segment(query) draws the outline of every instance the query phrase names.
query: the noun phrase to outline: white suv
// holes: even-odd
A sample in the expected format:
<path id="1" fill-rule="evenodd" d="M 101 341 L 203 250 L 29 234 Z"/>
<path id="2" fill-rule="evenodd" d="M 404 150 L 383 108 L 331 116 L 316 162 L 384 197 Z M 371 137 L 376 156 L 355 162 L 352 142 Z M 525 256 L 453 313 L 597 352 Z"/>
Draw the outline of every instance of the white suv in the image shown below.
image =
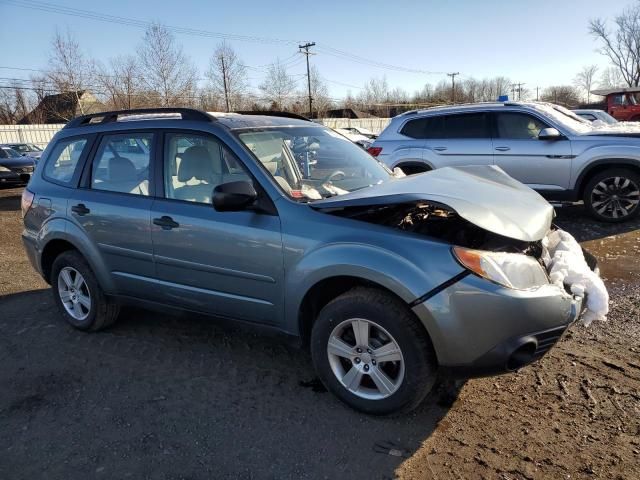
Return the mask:
<path id="1" fill-rule="evenodd" d="M 450 106 L 407 112 L 393 118 L 368 151 L 391 168 L 400 167 L 409 175 L 447 166 L 476 165 L 497 165 L 514 178 L 534 189 L 548 199 L 558 201 L 574 201 L 583 200 L 590 213 L 600 221 L 617 222 L 631 219 L 640 213 L 640 127 L 619 125 L 595 126 L 566 109 L 553 104 L 504 102 Z"/>

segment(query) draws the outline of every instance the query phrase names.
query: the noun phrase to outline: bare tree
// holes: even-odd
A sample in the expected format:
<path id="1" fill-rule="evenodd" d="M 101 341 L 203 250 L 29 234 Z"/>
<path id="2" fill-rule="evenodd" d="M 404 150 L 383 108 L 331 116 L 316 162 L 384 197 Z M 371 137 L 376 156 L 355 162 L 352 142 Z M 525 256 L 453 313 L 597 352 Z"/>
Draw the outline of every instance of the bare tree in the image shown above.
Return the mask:
<path id="1" fill-rule="evenodd" d="M 638 86 L 640 82 L 640 5 L 635 5 L 625 9 L 621 14 L 615 17 L 614 21 L 615 27 L 611 30 L 604 19 L 596 19 L 591 21 L 589 27 L 590 33 L 603 43 L 600 52 L 608 57 L 612 63 L 620 72 L 628 86 Z"/>
<path id="2" fill-rule="evenodd" d="M 603 70 L 600 76 L 599 87 L 602 88 L 614 88 L 621 87 L 624 81 L 621 74 L 619 69 L 615 67 L 610 67 Z"/>
<path id="3" fill-rule="evenodd" d="M 166 27 L 160 24 L 154 23 L 147 28 L 139 54 L 141 59 L 141 74 L 144 80 L 145 88 L 155 95 L 162 106 L 190 105 L 195 100 L 196 94 L 197 72 L 191 61 L 185 54 L 181 45 L 177 44 L 174 37 Z"/>
<path id="4" fill-rule="evenodd" d="M 81 97 L 91 82 L 91 73 L 92 69 L 90 61 L 86 58 L 81 50 L 78 42 L 69 30 L 64 34 L 56 30 L 51 44 L 52 50 L 49 59 L 49 68 L 46 75 L 49 84 L 55 88 L 60 93 L 68 92 L 75 97 L 76 105 L 76 110 L 81 114 L 85 113 L 83 103 Z M 75 115 L 76 111 L 71 111 L 71 116 Z"/>
<path id="5" fill-rule="evenodd" d="M 313 108 L 317 113 L 317 118 L 322 118 L 323 114 L 330 108 L 332 103 L 328 93 L 328 88 L 326 83 L 321 76 L 318 69 L 314 64 L 310 68 L 310 73 L 311 93 L 313 101 Z M 305 91 L 301 92 L 301 96 L 307 96 L 308 92 Z"/>
<path id="6" fill-rule="evenodd" d="M 94 75 L 97 85 L 101 86 L 102 94 L 108 97 L 108 102 L 113 109 L 128 109 L 141 107 L 149 104 L 149 99 L 145 96 L 138 60 L 132 55 L 120 56 L 110 59 L 108 68 L 101 65 L 96 65 L 96 69 Z"/>
<path id="7" fill-rule="evenodd" d="M 562 105 L 566 107 L 576 107 L 580 102 L 580 98 L 579 93 L 575 87 L 566 85 L 564 86 L 555 86 L 547 87 L 543 92 L 541 96 L 541 100 Z"/>
<path id="8" fill-rule="evenodd" d="M 226 111 L 239 109 L 248 86 L 246 68 L 234 50 L 230 45 L 223 41 L 217 47 L 210 60 L 210 66 L 207 75 L 214 93 L 216 95 L 224 98 L 225 102 Z"/>
<path id="9" fill-rule="evenodd" d="M 587 103 L 590 103 L 591 90 L 594 83 L 595 78 L 598 68 L 596 65 L 590 65 L 582 68 L 582 70 L 575 76 L 574 82 L 576 86 L 582 89 L 586 92 Z"/>
<path id="10" fill-rule="evenodd" d="M 270 65 L 267 72 L 267 76 L 259 87 L 264 94 L 266 100 L 271 103 L 273 108 L 280 109 L 285 109 L 291 95 L 295 92 L 296 84 L 295 80 L 287 74 L 286 67 L 282 65 L 278 58 L 276 62 Z"/>

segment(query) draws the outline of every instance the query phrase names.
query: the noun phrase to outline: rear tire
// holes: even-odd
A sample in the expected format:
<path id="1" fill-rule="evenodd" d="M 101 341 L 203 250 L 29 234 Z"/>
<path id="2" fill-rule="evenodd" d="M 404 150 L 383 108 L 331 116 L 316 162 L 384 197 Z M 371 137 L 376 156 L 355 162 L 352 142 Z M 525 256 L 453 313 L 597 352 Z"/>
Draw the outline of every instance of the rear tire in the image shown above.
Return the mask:
<path id="1" fill-rule="evenodd" d="M 62 253 L 53 262 L 50 281 L 54 300 L 61 314 L 69 324 L 80 330 L 87 331 L 96 331 L 106 328 L 115 322 L 119 313 L 119 306 L 111 299 L 105 295 L 89 265 L 79 252 L 71 250 Z"/>
<path id="2" fill-rule="evenodd" d="M 426 172 L 431 170 L 432 169 L 425 165 L 406 164 L 408 165 L 399 165 L 399 167 L 407 176 L 414 175 Z"/>
<path id="3" fill-rule="evenodd" d="M 430 340 L 424 328 L 404 303 L 390 294 L 374 288 L 357 287 L 341 295 L 330 302 L 323 308 L 313 326 L 311 337 L 311 350 L 313 363 L 322 383 L 341 400 L 354 409 L 373 415 L 384 415 L 411 411 L 418 406 L 433 387 L 437 374 L 437 363 Z"/>
<path id="4" fill-rule="evenodd" d="M 634 219 L 640 212 L 640 175 L 631 170 L 622 168 L 613 168 L 595 174 L 586 184 L 583 197 L 585 206 L 592 217 L 602 222 L 617 223 Z"/>

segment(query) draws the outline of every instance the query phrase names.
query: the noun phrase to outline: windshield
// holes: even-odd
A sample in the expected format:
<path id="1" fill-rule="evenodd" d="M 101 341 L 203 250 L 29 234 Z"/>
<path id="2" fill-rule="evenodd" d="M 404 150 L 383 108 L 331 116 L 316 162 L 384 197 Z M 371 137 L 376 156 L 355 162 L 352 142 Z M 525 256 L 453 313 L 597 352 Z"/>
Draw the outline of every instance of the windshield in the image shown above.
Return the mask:
<path id="1" fill-rule="evenodd" d="M 532 105 L 544 114 L 567 128 L 574 133 L 587 133 L 592 131 L 593 127 L 589 121 L 580 117 L 573 112 L 561 106 L 548 103 L 537 103 Z"/>
<path id="2" fill-rule="evenodd" d="M 19 153 L 14 150 L 10 148 L 3 148 L 2 151 L 7 155 L 2 157 L 4 158 L 20 158 L 21 156 Z"/>
<path id="3" fill-rule="evenodd" d="M 290 197 L 309 201 L 344 194 L 389 180 L 392 176 L 390 171 L 361 148 L 342 136 L 326 128 L 311 126 L 303 127 L 268 128 L 246 131 L 239 134 L 239 138 L 253 153 Z"/>

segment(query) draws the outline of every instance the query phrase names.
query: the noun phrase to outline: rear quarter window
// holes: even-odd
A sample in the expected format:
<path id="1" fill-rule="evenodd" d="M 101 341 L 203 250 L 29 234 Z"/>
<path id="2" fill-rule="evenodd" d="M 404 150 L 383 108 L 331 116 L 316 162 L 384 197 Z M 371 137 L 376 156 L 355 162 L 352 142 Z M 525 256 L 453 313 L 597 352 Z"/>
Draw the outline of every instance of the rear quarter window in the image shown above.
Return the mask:
<path id="1" fill-rule="evenodd" d="M 89 142 L 87 137 L 76 137 L 69 139 L 63 139 L 57 142 L 49 156 L 43 173 L 44 177 L 57 183 L 66 184 L 70 184 L 78 166 L 79 160 L 87 148 Z"/>
<path id="2" fill-rule="evenodd" d="M 427 139 L 442 138 L 442 133 L 443 117 L 439 116 L 420 118 L 408 121 L 402 128 L 400 133 L 411 138 L 422 139 Z"/>

